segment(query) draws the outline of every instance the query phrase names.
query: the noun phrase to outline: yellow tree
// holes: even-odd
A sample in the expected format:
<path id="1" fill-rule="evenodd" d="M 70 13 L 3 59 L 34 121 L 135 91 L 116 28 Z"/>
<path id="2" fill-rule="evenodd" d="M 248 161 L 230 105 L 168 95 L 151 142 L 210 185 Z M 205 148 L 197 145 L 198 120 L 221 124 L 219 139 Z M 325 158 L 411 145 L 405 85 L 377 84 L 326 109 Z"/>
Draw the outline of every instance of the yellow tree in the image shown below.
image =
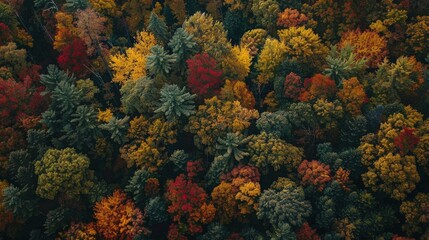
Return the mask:
<path id="1" fill-rule="evenodd" d="M 288 48 L 281 42 L 275 39 L 268 38 L 265 42 L 264 46 L 259 56 L 258 61 L 256 65 L 256 68 L 260 73 L 257 78 L 258 83 L 263 84 L 267 84 L 275 75 L 275 71 L 281 62 L 285 59 Z"/>
<path id="2" fill-rule="evenodd" d="M 110 62 L 110 66 L 114 72 L 114 76 L 112 81 L 117 83 L 124 84 L 129 80 L 133 81 L 146 76 L 146 57 L 150 54 L 150 50 L 152 46 L 156 45 L 154 34 L 143 31 L 138 33 L 136 39 L 136 44 L 132 47 L 126 49 L 125 54 L 119 53 L 115 55 L 111 56 Z"/>

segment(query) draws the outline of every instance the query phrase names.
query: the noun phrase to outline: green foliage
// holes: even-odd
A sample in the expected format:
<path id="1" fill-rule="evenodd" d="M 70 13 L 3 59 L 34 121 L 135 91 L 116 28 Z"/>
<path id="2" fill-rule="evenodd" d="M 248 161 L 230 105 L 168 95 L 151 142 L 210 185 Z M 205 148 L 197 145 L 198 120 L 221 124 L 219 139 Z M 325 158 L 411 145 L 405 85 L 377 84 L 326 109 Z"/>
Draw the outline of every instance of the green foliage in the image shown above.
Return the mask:
<path id="1" fill-rule="evenodd" d="M 168 29 L 166 24 L 165 21 L 158 17 L 158 15 L 152 11 L 150 16 L 147 29 L 154 34 L 155 37 L 158 42 L 162 42 L 166 43 L 168 40 L 170 36 L 169 35 Z"/>
<path id="2" fill-rule="evenodd" d="M 127 138 L 126 139 L 126 135 L 128 127 L 128 123 L 129 117 L 127 116 L 121 119 L 118 119 L 115 117 L 110 118 L 109 122 L 105 124 L 100 125 L 99 127 L 104 130 L 108 131 L 110 135 L 110 139 L 114 142 L 118 144 L 121 144 L 125 142 Z"/>
<path id="3" fill-rule="evenodd" d="M 290 125 L 287 115 L 288 114 L 284 111 L 277 111 L 275 112 L 263 112 L 258 120 L 257 119 L 256 125 L 258 129 L 262 132 L 266 131 L 265 132 L 276 135 L 280 138 L 289 138 L 291 135 L 291 123 Z"/>
<path id="4" fill-rule="evenodd" d="M 225 160 L 234 160 L 239 161 L 243 159 L 245 157 L 249 155 L 245 150 L 244 147 L 247 143 L 249 140 L 244 138 L 240 133 L 228 133 L 225 138 L 219 137 L 217 142 L 219 143 L 216 146 L 217 151 L 220 153 L 222 159 Z"/>
<path id="5" fill-rule="evenodd" d="M 358 60 L 354 52 L 354 47 L 350 45 L 346 45 L 346 46 L 338 50 L 337 46 L 332 47 L 329 54 L 326 58 L 327 63 L 329 67 L 325 69 L 324 73 L 329 76 L 338 83 L 341 83 L 342 80 L 351 78 L 362 72 L 366 67 L 366 60 L 363 58 Z"/>
<path id="6" fill-rule="evenodd" d="M 51 236 L 55 234 L 60 231 L 65 230 L 68 226 L 69 221 L 71 220 L 70 218 L 72 213 L 71 210 L 63 207 L 59 207 L 53 210 L 52 210 L 47 213 L 46 220 L 44 224 L 45 229 L 45 233 L 49 236 Z"/>
<path id="7" fill-rule="evenodd" d="M 169 158 L 169 161 L 174 163 L 175 166 L 181 171 L 185 171 L 186 169 L 187 162 L 189 158 L 189 155 L 182 150 L 175 150 L 171 155 Z"/>
<path id="8" fill-rule="evenodd" d="M 194 99 L 196 96 L 196 94 L 191 94 L 187 92 L 184 86 L 181 90 L 177 85 L 164 85 L 160 92 L 161 98 L 160 96 L 161 106 L 155 110 L 155 113 L 164 113 L 168 120 L 174 120 L 183 116 L 189 117 L 188 116 L 195 112 Z"/>
<path id="9" fill-rule="evenodd" d="M 144 202 L 145 198 L 145 185 L 147 180 L 151 177 L 152 177 L 152 174 L 145 169 L 143 168 L 138 170 L 137 170 L 131 178 L 128 184 L 125 188 L 125 191 L 133 196 L 134 201 L 138 204 Z"/>
<path id="10" fill-rule="evenodd" d="M 168 221 L 169 217 L 167 210 L 167 205 L 166 201 L 162 198 L 158 196 L 158 197 L 151 198 L 148 202 L 145 208 L 145 214 L 149 224 L 155 224 L 162 223 Z"/>
<path id="11" fill-rule="evenodd" d="M 162 46 L 156 45 L 151 48 L 150 53 L 150 54 L 147 58 L 146 66 L 149 70 L 149 72 L 156 76 L 158 75 L 163 76 L 167 76 L 170 72 L 176 60 L 176 56 L 167 54 Z"/>
<path id="12" fill-rule="evenodd" d="M 31 217 L 35 216 L 39 213 L 38 209 L 38 205 L 39 197 L 35 196 L 32 190 L 25 186 L 23 188 L 19 188 L 12 185 L 3 190 L 3 204 L 6 209 L 12 212 L 15 217 L 25 220 L 29 219 Z"/>
<path id="13" fill-rule="evenodd" d="M 85 155 L 79 154 L 72 148 L 67 148 L 62 150 L 54 149 L 50 149 L 46 152 L 41 160 L 35 162 L 35 172 L 38 177 L 38 185 L 36 191 L 37 194 L 43 198 L 52 200 L 59 195 L 72 199 L 81 194 L 87 194 L 93 185 L 92 178 L 92 174 L 89 168 L 90 161 Z"/>
<path id="14" fill-rule="evenodd" d="M 133 81 L 129 81 L 124 85 L 122 87 L 120 91 L 122 95 L 121 100 L 122 106 L 125 113 L 130 114 L 144 113 L 152 111 L 155 109 L 155 103 L 152 99 L 158 99 L 159 90 L 155 86 L 155 84 L 153 80 L 149 78 L 143 78 Z"/>
<path id="15" fill-rule="evenodd" d="M 229 235 L 229 234 L 226 228 L 221 224 L 217 222 L 216 222 L 209 224 L 207 231 L 201 236 L 200 235 L 199 239 L 204 240 L 220 240 L 227 239 Z"/>
<path id="16" fill-rule="evenodd" d="M 54 90 L 60 82 L 66 82 L 71 83 L 75 81 L 74 77 L 69 75 L 68 73 L 61 70 L 56 66 L 54 65 L 49 65 L 47 68 L 48 73 L 40 76 L 40 81 L 46 88 L 46 93 L 50 93 L 54 91 Z"/>
<path id="17" fill-rule="evenodd" d="M 300 187 L 288 187 L 278 191 L 272 189 L 268 189 L 263 192 L 259 200 L 259 209 L 257 213 L 257 218 L 268 223 L 276 230 L 280 230 L 284 234 L 286 230 L 292 227 L 300 227 L 304 222 L 311 214 L 312 208 L 309 202 L 305 200 L 304 190 Z M 289 228 L 281 227 L 284 225 L 289 225 Z"/>
<path id="18" fill-rule="evenodd" d="M 75 12 L 80 9 L 82 10 L 86 9 L 89 5 L 89 4 L 88 0 L 66 0 L 66 2 L 63 6 L 66 11 L 71 12 Z"/>
<path id="19" fill-rule="evenodd" d="M 176 55 L 176 62 L 178 63 L 180 71 L 182 71 L 183 72 L 186 68 L 186 60 L 188 59 L 199 50 L 196 42 L 191 34 L 190 34 L 182 28 L 178 28 L 170 40 L 168 44 L 168 45 L 172 50 L 173 54 Z"/>

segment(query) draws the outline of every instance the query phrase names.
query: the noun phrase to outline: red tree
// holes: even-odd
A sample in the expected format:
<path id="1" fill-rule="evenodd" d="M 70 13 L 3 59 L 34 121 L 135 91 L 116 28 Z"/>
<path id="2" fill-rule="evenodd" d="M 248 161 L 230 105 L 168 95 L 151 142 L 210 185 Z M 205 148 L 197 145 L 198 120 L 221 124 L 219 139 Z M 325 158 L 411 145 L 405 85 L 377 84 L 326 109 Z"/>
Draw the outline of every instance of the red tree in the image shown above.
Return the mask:
<path id="1" fill-rule="evenodd" d="M 300 94 L 299 99 L 302 101 L 310 101 L 316 98 L 327 98 L 331 96 L 335 93 L 337 89 L 335 83 L 335 81 L 331 79 L 327 76 L 321 75 L 323 74 L 317 74 L 312 77 L 304 81 L 304 85 L 305 91 Z"/>
<path id="2" fill-rule="evenodd" d="M 86 66 L 88 62 L 87 48 L 83 40 L 79 39 L 80 38 L 75 38 L 72 42 L 68 44 L 62 49 L 61 53 L 58 57 L 58 63 L 61 68 L 69 70 L 75 74 L 80 77 L 84 76 L 87 72 Z"/>
<path id="3" fill-rule="evenodd" d="M 290 98 L 296 101 L 299 100 L 299 97 L 303 89 L 302 90 L 303 84 L 303 82 L 300 76 L 292 72 L 291 73 L 287 75 L 284 81 L 284 95 L 286 98 Z"/>
<path id="4" fill-rule="evenodd" d="M 166 195 L 171 204 L 168 208 L 168 212 L 173 215 L 173 221 L 177 223 L 179 226 L 183 226 L 186 228 L 179 234 L 188 233 L 192 235 L 203 231 L 202 224 L 210 222 L 213 220 L 215 213 L 213 205 L 206 203 L 208 197 L 204 189 L 198 186 L 197 184 L 186 178 L 184 174 L 181 174 L 173 181 L 169 183 Z M 169 231 L 177 231 L 176 227 L 171 226 Z M 178 234 L 169 233 L 169 235 L 176 235 Z"/>
<path id="5" fill-rule="evenodd" d="M 311 228 L 308 223 L 304 223 L 302 227 L 300 228 L 296 234 L 297 238 L 297 240 L 319 240 L 321 239 L 319 235 L 317 234 L 316 230 Z"/>
<path id="6" fill-rule="evenodd" d="M 6 44 L 6 43 L 11 41 L 13 40 L 11 32 L 8 26 L 5 24 L 1 22 L 0 23 L 0 45 Z"/>
<path id="7" fill-rule="evenodd" d="M 208 55 L 206 52 L 202 54 L 197 54 L 192 58 L 187 60 L 188 68 L 188 85 L 193 93 L 206 97 L 212 96 L 218 93 L 222 85 L 222 78 L 221 80 L 222 71 L 217 69 L 216 64 L 217 66 L 216 60 Z"/>
<path id="8" fill-rule="evenodd" d="M 418 144 L 419 140 L 419 137 L 415 135 L 414 134 L 415 129 L 404 127 L 399 136 L 394 139 L 394 143 L 396 147 L 400 150 L 401 155 L 404 155 L 410 151 L 414 149 L 414 147 Z"/>

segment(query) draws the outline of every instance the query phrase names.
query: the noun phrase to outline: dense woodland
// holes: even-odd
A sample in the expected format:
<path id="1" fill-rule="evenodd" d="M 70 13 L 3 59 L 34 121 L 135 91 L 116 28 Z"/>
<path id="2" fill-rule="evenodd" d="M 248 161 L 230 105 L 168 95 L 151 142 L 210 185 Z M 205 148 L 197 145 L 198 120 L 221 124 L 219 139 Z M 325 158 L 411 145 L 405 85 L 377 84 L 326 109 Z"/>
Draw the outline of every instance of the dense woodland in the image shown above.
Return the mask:
<path id="1" fill-rule="evenodd" d="M 429 240 L 429 0 L 160 0 L 0 0 L 0 239 L 99 239 L 304 240 L 372 239 L 377 240 Z"/>

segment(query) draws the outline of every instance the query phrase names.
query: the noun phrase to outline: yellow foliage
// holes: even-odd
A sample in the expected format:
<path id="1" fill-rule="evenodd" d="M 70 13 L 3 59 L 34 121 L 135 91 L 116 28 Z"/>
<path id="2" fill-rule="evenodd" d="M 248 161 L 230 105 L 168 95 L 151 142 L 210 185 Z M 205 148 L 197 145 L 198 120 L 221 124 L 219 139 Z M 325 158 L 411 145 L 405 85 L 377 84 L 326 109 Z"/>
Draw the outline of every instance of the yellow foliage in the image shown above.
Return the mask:
<path id="1" fill-rule="evenodd" d="M 425 225 L 429 224 L 429 194 L 422 193 L 418 193 L 415 198 L 411 201 L 405 201 L 401 204 L 400 208 L 400 212 L 405 215 L 405 219 L 406 223 L 402 228 L 410 235 L 417 233 L 421 233 L 425 230 L 424 227 Z"/>
<path id="2" fill-rule="evenodd" d="M 263 104 L 267 106 L 268 109 L 266 110 L 273 112 L 278 108 L 278 104 L 279 104 L 276 98 L 275 93 L 274 91 L 270 91 L 266 96 L 263 102 Z"/>
<path id="3" fill-rule="evenodd" d="M 217 209 L 217 214 L 219 218 L 222 223 L 229 223 L 237 213 L 237 203 L 234 196 L 233 191 L 232 185 L 233 184 L 222 181 L 219 185 L 214 188 L 211 194 L 212 199 Z"/>
<path id="4" fill-rule="evenodd" d="M 426 54 L 429 54 L 429 44 L 428 46 L 429 38 L 429 16 L 418 16 L 417 18 L 417 22 L 408 26 L 407 33 L 408 36 L 407 41 L 410 46 L 415 53 L 423 57 L 426 57 Z"/>
<path id="5" fill-rule="evenodd" d="M 312 31 L 314 30 L 302 26 L 300 27 L 291 27 L 287 29 L 279 30 L 278 34 L 281 41 L 286 47 L 286 52 L 288 56 L 295 58 L 299 61 L 309 64 L 314 67 L 320 67 L 323 63 L 328 52 L 328 48 L 323 45 L 319 36 Z"/>
<path id="6" fill-rule="evenodd" d="M 117 17 L 121 15 L 121 10 L 120 12 L 114 0 L 91 0 L 89 1 L 94 10 L 104 15 L 112 16 L 113 17 Z"/>
<path id="7" fill-rule="evenodd" d="M 257 110 L 250 110 L 242 106 L 239 101 L 221 101 L 216 96 L 210 99 L 206 99 L 204 105 L 200 105 L 196 114 L 190 117 L 187 129 L 190 132 L 194 134 L 195 145 L 200 148 L 205 148 L 206 154 L 213 154 L 215 149 L 215 144 L 218 137 L 222 137 L 230 132 L 234 133 L 241 132 L 250 126 L 250 120 L 259 118 L 259 114 Z"/>
<path id="8" fill-rule="evenodd" d="M 244 80 L 250 71 L 250 67 L 252 62 L 252 57 L 249 52 L 248 48 L 242 48 L 238 46 L 234 46 L 231 51 L 226 57 L 222 59 L 221 66 L 222 64 L 222 70 L 225 75 L 230 78 L 240 80 Z"/>
<path id="9" fill-rule="evenodd" d="M 99 109 L 98 112 L 97 118 L 99 122 L 103 122 L 108 123 L 111 118 L 113 117 L 113 113 L 112 113 L 110 108 L 107 108 L 107 109 L 103 111 Z"/>
<path id="10" fill-rule="evenodd" d="M 148 133 L 148 129 L 150 124 L 148 120 L 143 116 L 133 118 L 130 122 L 130 126 L 128 130 L 128 135 L 127 135 L 130 139 L 134 140 L 134 139 L 138 140 L 142 140 L 146 137 Z"/>
<path id="11" fill-rule="evenodd" d="M 66 45 L 71 42 L 74 38 L 78 36 L 78 30 L 73 24 L 73 16 L 67 13 L 59 11 L 55 14 L 55 18 L 57 22 L 56 29 L 56 33 L 53 45 L 54 49 L 59 50 Z"/>
<path id="12" fill-rule="evenodd" d="M 128 81 L 133 81 L 146 76 L 146 57 L 150 54 L 150 50 L 152 46 L 156 45 L 154 34 L 143 31 L 137 35 L 136 42 L 134 46 L 127 49 L 125 54 L 119 53 L 111 56 L 110 66 L 115 73 L 112 81 L 117 83 L 124 84 Z"/>
<path id="13" fill-rule="evenodd" d="M 220 63 L 224 57 L 230 53 L 232 47 L 231 44 L 227 38 L 227 35 L 221 22 L 213 20 L 213 17 L 205 13 L 197 12 L 186 20 L 183 24 L 183 28 L 190 34 L 192 34 L 195 40 L 202 49 L 202 51 L 207 53 L 211 56 L 215 58 Z"/>
<path id="14" fill-rule="evenodd" d="M 240 47 L 243 48 L 247 48 L 252 56 L 253 56 L 257 55 L 260 49 L 262 48 L 268 34 L 266 30 L 264 29 L 253 29 L 244 33 L 240 41 Z"/>
<path id="15" fill-rule="evenodd" d="M 333 102 L 329 102 L 328 100 L 320 98 L 313 105 L 313 110 L 314 108 L 316 114 L 319 118 L 319 122 L 324 126 L 328 128 L 331 127 L 335 127 L 338 120 L 342 118 L 343 114 L 343 109 L 341 105 L 337 99 Z"/>
<path id="16" fill-rule="evenodd" d="M 261 84 L 267 84 L 274 77 L 276 69 L 279 65 L 285 58 L 288 51 L 288 49 L 285 44 L 275 39 L 268 38 L 265 42 L 264 46 L 259 56 L 258 61 L 256 65 L 256 68 L 260 73 L 257 78 L 257 81 Z"/>
<path id="17" fill-rule="evenodd" d="M 238 207 L 240 211 L 241 214 L 249 214 L 249 213 L 257 211 L 258 205 L 256 199 L 260 196 L 261 192 L 260 184 L 259 183 L 251 182 L 251 181 L 243 184 L 239 187 L 239 191 L 235 196 L 235 198 L 238 202 Z"/>
<path id="18" fill-rule="evenodd" d="M 249 109 L 253 109 L 256 101 L 252 93 L 247 87 L 246 83 L 242 81 L 234 81 L 226 80 L 224 87 L 221 90 L 219 98 L 223 100 L 230 101 L 235 101 L 235 100 L 239 101 L 242 106 L 247 108 Z"/>
<path id="19" fill-rule="evenodd" d="M 394 142 L 401 132 L 404 127 L 411 128 L 417 128 L 423 119 L 423 115 L 410 107 L 406 105 L 405 110 L 406 114 L 398 113 L 390 115 L 386 122 L 382 123 L 379 130 L 376 134 L 369 134 L 363 137 L 360 145 L 358 149 L 361 151 L 362 157 L 361 162 L 368 167 L 368 171 L 362 175 L 365 186 L 370 188 L 374 191 L 382 191 L 388 194 L 393 198 L 399 200 L 404 199 L 407 195 L 415 189 L 416 184 L 420 181 L 420 177 L 417 171 L 416 161 L 416 157 L 411 155 L 401 156 Z"/>

